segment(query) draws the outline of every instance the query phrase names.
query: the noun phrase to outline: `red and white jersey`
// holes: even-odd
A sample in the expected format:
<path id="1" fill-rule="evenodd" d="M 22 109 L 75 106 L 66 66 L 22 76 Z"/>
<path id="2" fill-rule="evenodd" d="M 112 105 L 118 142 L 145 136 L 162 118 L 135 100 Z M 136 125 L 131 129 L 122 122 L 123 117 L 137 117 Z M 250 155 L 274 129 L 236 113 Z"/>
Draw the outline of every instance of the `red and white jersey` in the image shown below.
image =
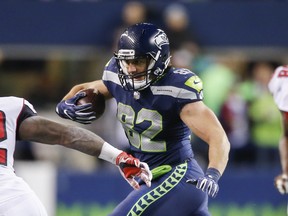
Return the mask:
<path id="1" fill-rule="evenodd" d="M 20 196 L 31 196 L 35 197 L 32 191 L 28 185 L 23 179 L 18 177 L 15 175 L 13 166 L 14 162 L 13 154 L 14 154 L 18 128 L 21 122 L 28 117 L 36 115 L 36 112 L 31 104 L 27 101 L 22 98 L 12 97 L 0 97 L 0 215 L 2 215 L 3 211 L 8 210 L 5 206 L 9 205 L 10 202 Z"/>
<path id="2" fill-rule="evenodd" d="M 268 85 L 270 92 L 272 93 L 276 104 L 281 111 L 285 111 L 288 112 L 288 65 L 284 66 L 281 66 L 276 69 Z"/>
<path id="3" fill-rule="evenodd" d="M 0 174 L 4 171 L 5 173 L 7 169 L 14 171 L 13 164 L 14 164 L 14 160 L 13 156 L 17 137 L 17 133 L 19 125 L 25 118 L 30 116 L 34 114 L 36 116 L 36 112 L 32 105 L 29 102 L 22 98 L 12 97 L 0 97 Z M 29 110 L 29 112 L 26 111 Z M 32 114 L 31 113 L 32 110 Z"/>

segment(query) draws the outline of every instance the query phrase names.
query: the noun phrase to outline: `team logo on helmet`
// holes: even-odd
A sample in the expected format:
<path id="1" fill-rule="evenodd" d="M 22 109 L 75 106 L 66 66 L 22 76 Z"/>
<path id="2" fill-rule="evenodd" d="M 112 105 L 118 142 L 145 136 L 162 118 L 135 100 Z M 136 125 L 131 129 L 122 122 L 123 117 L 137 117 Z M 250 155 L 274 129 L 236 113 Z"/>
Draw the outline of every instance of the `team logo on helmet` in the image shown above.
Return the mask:
<path id="1" fill-rule="evenodd" d="M 156 46 L 157 46 L 160 50 L 162 46 L 166 44 L 169 44 L 169 41 L 167 36 L 163 30 L 158 29 L 158 33 L 155 35 L 153 39 Z"/>
<path id="2" fill-rule="evenodd" d="M 126 30 L 120 37 L 120 38 L 125 37 L 127 37 L 133 44 L 135 42 L 133 38 L 128 35 L 128 31 Z"/>

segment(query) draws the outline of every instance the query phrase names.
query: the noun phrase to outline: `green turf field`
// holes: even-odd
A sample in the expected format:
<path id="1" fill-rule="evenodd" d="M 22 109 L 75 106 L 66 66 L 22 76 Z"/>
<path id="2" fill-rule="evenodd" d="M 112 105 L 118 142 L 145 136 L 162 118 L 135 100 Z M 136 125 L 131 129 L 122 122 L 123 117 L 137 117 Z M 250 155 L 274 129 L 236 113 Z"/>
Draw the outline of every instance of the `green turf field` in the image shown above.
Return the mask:
<path id="1" fill-rule="evenodd" d="M 284 204 L 276 207 L 274 207 L 268 204 L 264 204 L 260 206 L 253 204 L 248 204 L 241 206 L 232 203 L 224 206 L 220 204 L 214 204 L 210 206 L 210 211 L 213 216 L 281 216 L 285 215 L 286 207 Z M 64 205 L 59 205 L 57 211 L 57 216 L 106 216 L 112 211 L 116 204 L 110 204 L 106 206 L 96 205 L 98 204 L 91 205 L 75 204 L 74 206 L 68 207 Z"/>

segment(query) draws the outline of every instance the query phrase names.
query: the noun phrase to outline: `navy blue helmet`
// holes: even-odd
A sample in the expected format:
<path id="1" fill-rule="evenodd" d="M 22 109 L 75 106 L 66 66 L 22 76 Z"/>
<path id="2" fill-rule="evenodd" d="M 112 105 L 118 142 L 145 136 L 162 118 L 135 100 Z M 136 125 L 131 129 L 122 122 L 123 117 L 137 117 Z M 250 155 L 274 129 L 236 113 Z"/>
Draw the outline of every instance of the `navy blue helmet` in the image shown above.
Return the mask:
<path id="1" fill-rule="evenodd" d="M 165 70 L 169 64 L 171 56 L 170 55 L 169 41 L 165 32 L 154 25 L 149 23 L 141 23 L 130 26 L 126 29 L 120 37 L 118 44 L 118 51 L 114 53 L 116 59 L 119 72 L 118 76 L 122 85 L 124 89 L 134 91 L 138 91 L 142 90 L 146 88 L 152 83 L 153 83 L 163 75 Z M 143 58 L 147 59 L 148 65 L 147 70 L 143 72 L 135 74 L 129 74 L 125 65 L 125 60 L 133 60 Z M 140 81 L 134 78 L 142 76 L 146 78 Z"/>

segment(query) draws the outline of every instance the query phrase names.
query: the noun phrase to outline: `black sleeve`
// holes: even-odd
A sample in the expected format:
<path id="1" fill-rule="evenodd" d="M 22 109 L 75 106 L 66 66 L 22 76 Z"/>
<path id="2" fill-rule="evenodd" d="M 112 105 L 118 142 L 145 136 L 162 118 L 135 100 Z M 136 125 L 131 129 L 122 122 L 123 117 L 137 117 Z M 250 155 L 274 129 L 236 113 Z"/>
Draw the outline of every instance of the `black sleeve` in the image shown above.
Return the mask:
<path id="1" fill-rule="evenodd" d="M 17 140 L 21 139 L 19 137 L 19 128 L 21 124 L 25 119 L 30 117 L 35 116 L 38 114 L 36 113 L 32 110 L 25 104 L 23 104 L 23 108 L 18 117 L 17 122 L 16 134 L 16 138 Z"/>

